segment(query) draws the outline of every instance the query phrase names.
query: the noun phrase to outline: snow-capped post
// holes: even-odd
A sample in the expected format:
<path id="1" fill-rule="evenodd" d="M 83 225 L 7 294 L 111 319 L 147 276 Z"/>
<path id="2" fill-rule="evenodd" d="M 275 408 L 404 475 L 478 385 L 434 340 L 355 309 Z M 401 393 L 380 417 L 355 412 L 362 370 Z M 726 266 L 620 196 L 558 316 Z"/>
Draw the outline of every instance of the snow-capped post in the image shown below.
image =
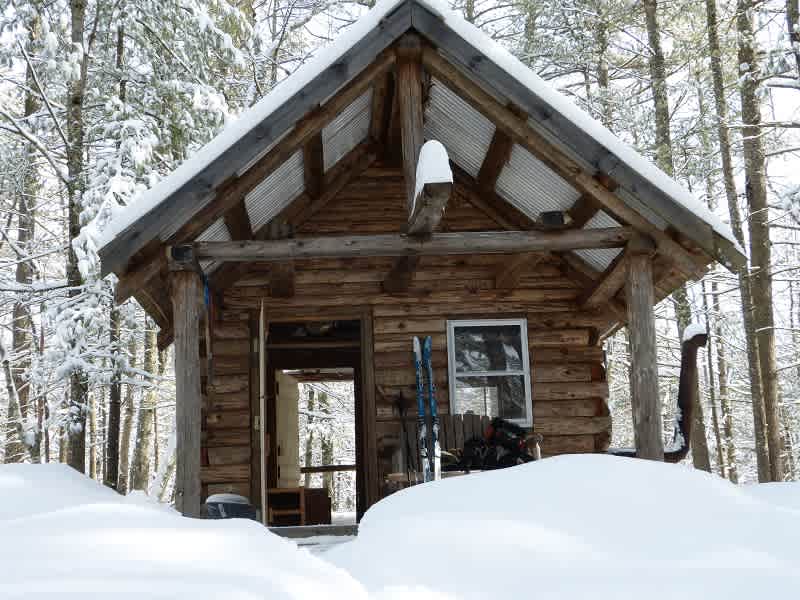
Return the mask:
<path id="1" fill-rule="evenodd" d="M 661 410 L 658 389 L 658 376 L 654 311 L 655 298 L 652 266 L 655 244 L 649 238 L 638 236 L 630 240 L 626 248 L 626 259 L 628 266 L 628 275 L 625 284 L 632 363 L 631 376 L 631 396 L 636 454 L 639 458 L 664 461 Z"/>
<path id="2" fill-rule="evenodd" d="M 410 216 L 407 233 L 411 235 L 426 235 L 432 233 L 437 227 L 443 216 L 445 208 L 451 194 L 453 182 L 453 177 L 446 149 L 441 143 L 435 140 L 430 140 L 423 145 L 420 151 L 415 180 L 414 202 Z"/>
<path id="3" fill-rule="evenodd" d="M 403 168 L 407 194 L 408 215 L 411 216 L 415 198 L 417 161 L 423 144 L 423 74 L 421 60 L 421 43 L 419 37 L 413 34 L 407 34 L 400 39 L 397 46 L 397 96 L 400 122 Z"/>
<path id="4" fill-rule="evenodd" d="M 203 291 L 198 265 L 192 246 L 167 247 L 167 257 L 170 273 L 170 282 L 174 321 L 174 346 L 176 402 L 176 474 L 175 487 L 176 507 L 184 516 L 199 517 L 201 492 L 200 474 L 201 460 L 201 388 L 199 327 Z"/>

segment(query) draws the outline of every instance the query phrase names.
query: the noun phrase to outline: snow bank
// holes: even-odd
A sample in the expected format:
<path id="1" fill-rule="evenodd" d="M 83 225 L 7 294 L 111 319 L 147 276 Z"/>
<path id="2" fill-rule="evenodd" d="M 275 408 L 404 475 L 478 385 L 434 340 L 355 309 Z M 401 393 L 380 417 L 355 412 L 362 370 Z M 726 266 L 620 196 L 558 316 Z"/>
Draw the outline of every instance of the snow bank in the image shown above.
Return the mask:
<path id="1" fill-rule="evenodd" d="M 800 482 L 783 482 L 779 483 L 770 483 L 747 485 L 743 487 L 744 491 L 754 497 L 779 507 L 790 509 L 800 512 Z"/>
<path id="2" fill-rule="evenodd" d="M 365 514 L 356 541 L 329 550 L 324 557 L 348 570 L 379 597 L 452 598 L 509 598 L 523 595 L 569 599 L 600 598 L 627 599 L 722 598 L 729 600 L 787 596 L 786 592 L 800 589 L 800 513 L 777 507 L 715 476 L 676 465 L 598 455 L 557 457 L 505 470 L 453 478 L 404 490 L 378 503 Z"/>
<path id="3" fill-rule="evenodd" d="M 122 497 L 62 465 L 6 465 L 0 467 L 0 598 L 105 600 L 121 598 L 186 600 L 223 599 L 228 600 L 329 598 L 366 599 L 366 590 L 346 573 L 296 547 L 293 543 L 270 533 L 257 523 L 241 520 L 220 521 L 184 519 L 172 510 L 145 500 Z"/>

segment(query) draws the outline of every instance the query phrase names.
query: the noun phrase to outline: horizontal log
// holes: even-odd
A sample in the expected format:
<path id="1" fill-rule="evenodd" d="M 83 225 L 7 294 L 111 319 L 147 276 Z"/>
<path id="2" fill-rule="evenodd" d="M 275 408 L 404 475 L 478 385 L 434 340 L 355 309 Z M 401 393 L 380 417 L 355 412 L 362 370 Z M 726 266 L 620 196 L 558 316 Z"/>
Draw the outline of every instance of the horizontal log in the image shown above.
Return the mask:
<path id="1" fill-rule="evenodd" d="M 227 429 L 246 428 L 250 426 L 250 414 L 249 410 L 241 410 L 239 411 L 220 411 L 210 412 L 205 415 L 205 421 L 208 429 Z"/>
<path id="2" fill-rule="evenodd" d="M 374 318 L 374 335 L 401 333 L 422 334 L 444 333 L 446 330 L 446 319 L 411 319 L 407 318 L 399 319 Z"/>
<path id="3" fill-rule="evenodd" d="M 564 346 L 585 346 L 589 344 L 590 336 L 590 331 L 586 329 L 546 330 L 528 330 L 528 342 L 530 347 L 553 346 L 561 347 Z"/>
<path id="4" fill-rule="evenodd" d="M 281 261 L 294 259 L 311 258 L 363 256 L 393 256 L 447 254 L 497 253 L 546 251 L 563 251 L 581 249 L 622 247 L 633 236 L 633 230 L 624 226 L 600 229 L 570 230 L 556 232 L 534 231 L 512 231 L 445 233 L 434 233 L 429 239 L 422 241 L 412 236 L 403 235 L 339 236 L 260 241 L 206 242 L 194 242 L 194 250 L 197 260 L 232 261 Z"/>
<path id="5" fill-rule="evenodd" d="M 390 305 L 374 305 L 373 312 L 374 317 L 394 317 L 403 316 L 426 317 L 442 317 L 446 318 L 472 316 L 476 318 L 498 318 L 503 315 L 512 314 L 519 317 L 527 317 L 529 322 L 537 322 L 541 319 L 544 323 L 549 316 L 565 312 L 574 314 L 578 307 L 575 303 L 567 301 L 558 301 L 542 303 L 522 302 L 481 302 L 471 301 L 467 304 L 458 301 L 457 295 L 449 302 L 429 305 L 425 304 L 413 303 Z M 539 313 L 543 313 L 540 318 Z"/>
<path id="6" fill-rule="evenodd" d="M 601 347 L 593 346 L 588 346 L 584 347 L 562 347 L 538 348 L 532 351 L 532 357 L 535 363 L 578 363 L 589 362 L 597 364 L 603 364 L 605 357 L 605 352 Z"/>
<path id="7" fill-rule="evenodd" d="M 577 400 L 545 401 L 534 402 L 533 407 L 534 421 L 541 417 L 586 417 L 603 416 L 599 404 L 600 400 L 594 399 L 579 399 Z"/>
<path id="8" fill-rule="evenodd" d="M 214 377 L 213 386 L 215 394 L 223 394 L 241 392 L 246 392 L 249 388 L 249 375 L 238 374 L 236 375 L 219 375 Z"/>
<path id="9" fill-rule="evenodd" d="M 208 448 L 207 453 L 209 464 L 213 466 L 224 465 L 250 465 L 251 457 L 251 449 L 249 445 L 244 446 L 235 446 Z"/>
<path id="10" fill-rule="evenodd" d="M 250 396 L 247 390 L 227 393 L 216 393 L 209 395 L 203 396 L 203 409 L 208 412 L 234 410 L 246 410 L 250 405 Z"/>
<path id="11" fill-rule="evenodd" d="M 249 328 L 249 324 L 246 322 L 218 322 L 214 324 L 213 333 L 214 340 L 221 339 L 249 339 L 250 335 Z"/>
<path id="12" fill-rule="evenodd" d="M 611 417 L 542 417 L 534 420 L 534 431 L 545 436 L 572 435 L 591 435 L 608 431 L 611 426 Z"/>
<path id="13" fill-rule="evenodd" d="M 202 466 L 200 472 L 200 478 L 202 483 L 219 483 L 241 481 L 248 481 L 250 477 L 250 472 L 251 466 L 248 464 L 244 465 L 226 465 Z"/>
<path id="14" fill-rule="evenodd" d="M 373 362 L 377 373 L 380 369 L 396 368 L 413 368 L 413 356 L 410 349 L 405 351 L 381 352 L 376 352 L 373 356 Z M 435 369 L 447 369 L 447 357 L 446 352 L 432 352 L 432 364 Z"/>
<path id="15" fill-rule="evenodd" d="M 250 364 L 250 359 L 249 355 L 237 355 L 233 356 L 223 355 L 217 355 L 216 352 L 213 356 L 213 361 L 214 379 L 221 375 L 243 374 L 249 372 Z M 201 375 L 207 376 L 207 362 L 204 356 L 201 359 Z"/>
<path id="16" fill-rule="evenodd" d="M 584 435 L 546 435 L 540 445 L 543 455 L 550 456 L 559 454 L 578 453 L 590 453 L 595 451 L 595 436 L 590 434 Z"/>
<path id="17" fill-rule="evenodd" d="M 243 445 L 247 445 L 251 443 L 250 434 L 251 432 L 249 428 L 244 428 L 240 429 L 216 429 L 206 430 L 202 432 L 201 436 L 203 444 L 207 448 L 228 446 Z"/>
<path id="18" fill-rule="evenodd" d="M 590 364 L 579 363 L 571 364 L 556 364 L 540 363 L 536 362 L 532 367 L 532 376 L 534 383 L 551 382 L 588 382 L 592 381 L 593 366 Z"/>
<path id="19" fill-rule="evenodd" d="M 214 339 L 212 351 L 215 357 L 222 355 L 234 356 L 235 355 L 249 355 L 250 351 L 250 343 L 248 339 L 230 339 L 223 338 L 219 339 Z M 214 331 L 212 329 L 212 336 L 214 335 Z"/>
<path id="20" fill-rule="evenodd" d="M 571 382 L 569 383 L 538 383 L 533 385 L 533 400 L 535 404 L 538 401 L 551 401 L 587 398 L 608 398 L 608 386 L 607 382 Z"/>

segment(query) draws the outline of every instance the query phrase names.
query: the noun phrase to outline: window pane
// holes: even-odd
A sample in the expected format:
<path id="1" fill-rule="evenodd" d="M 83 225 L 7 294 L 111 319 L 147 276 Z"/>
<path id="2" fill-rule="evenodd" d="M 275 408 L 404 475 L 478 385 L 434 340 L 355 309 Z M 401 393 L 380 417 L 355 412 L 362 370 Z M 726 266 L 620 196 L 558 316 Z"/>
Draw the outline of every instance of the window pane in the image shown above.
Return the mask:
<path id="1" fill-rule="evenodd" d="M 523 370 L 523 359 L 521 329 L 518 324 L 512 325 L 491 325 L 455 326 L 453 331 L 456 372 L 494 371 Z"/>
<path id="2" fill-rule="evenodd" d="M 460 414 L 471 412 L 478 415 L 497 416 L 507 419 L 526 419 L 526 393 L 524 385 L 524 375 L 510 375 L 508 376 L 495 376 L 483 377 L 457 376 L 455 384 L 455 413 Z"/>

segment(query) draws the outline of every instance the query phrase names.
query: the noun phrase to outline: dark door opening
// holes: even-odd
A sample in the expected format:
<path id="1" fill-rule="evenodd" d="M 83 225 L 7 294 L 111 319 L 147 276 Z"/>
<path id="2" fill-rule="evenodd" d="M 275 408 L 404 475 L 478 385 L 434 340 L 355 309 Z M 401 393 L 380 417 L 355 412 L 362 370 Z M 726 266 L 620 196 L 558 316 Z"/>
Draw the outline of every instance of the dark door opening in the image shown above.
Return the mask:
<path id="1" fill-rule="evenodd" d="M 268 515 L 271 526 L 327 523 L 337 518 L 348 518 L 335 513 L 354 512 L 358 520 L 366 507 L 364 460 L 361 335 L 360 320 L 338 320 L 307 322 L 275 322 L 269 324 L 266 358 L 266 416 L 265 447 L 269 449 L 267 463 Z M 311 449 L 312 465 L 306 465 L 299 452 L 303 447 L 300 438 L 301 410 L 320 418 L 330 416 L 316 409 L 308 411 L 308 393 L 312 389 L 316 400 L 327 382 L 327 391 L 346 397 L 342 390 L 351 394 L 351 453 L 341 452 L 337 455 L 326 452 L 323 460 L 322 448 Z M 348 410 L 338 410 L 339 433 L 348 428 L 344 422 Z M 334 427 L 314 427 L 331 434 Z M 327 398 L 343 405 L 343 398 Z M 353 490 L 349 500 L 344 491 Z M 352 485 L 347 484 L 347 477 L 352 478 Z M 352 511 L 343 510 L 350 505 Z M 350 381 L 349 388 L 343 383 Z"/>

